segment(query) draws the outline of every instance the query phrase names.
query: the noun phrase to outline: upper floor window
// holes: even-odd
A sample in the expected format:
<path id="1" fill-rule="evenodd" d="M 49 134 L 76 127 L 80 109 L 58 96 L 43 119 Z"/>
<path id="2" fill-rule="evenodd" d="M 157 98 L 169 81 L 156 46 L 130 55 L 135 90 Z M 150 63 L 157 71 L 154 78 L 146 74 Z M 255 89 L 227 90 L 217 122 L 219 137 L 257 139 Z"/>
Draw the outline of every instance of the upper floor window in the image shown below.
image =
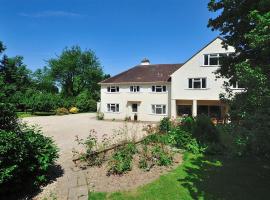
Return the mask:
<path id="1" fill-rule="evenodd" d="M 107 92 L 113 93 L 118 92 L 119 92 L 119 86 L 108 86 L 107 88 Z"/>
<path id="2" fill-rule="evenodd" d="M 195 89 L 199 89 L 206 88 L 206 78 L 189 78 L 188 81 L 188 88 Z"/>
<path id="3" fill-rule="evenodd" d="M 152 92 L 166 92 L 167 91 L 167 87 L 164 85 L 155 85 L 157 86 L 152 86 Z"/>
<path id="4" fill-rule="evenodd" d="M 160 104 L 154 104 L 156 105 L 152 105 L 152 113 L 155 114 L 166 114 L 166 105 Z"/>
<path id="5" fill-rule="evenodd" d="M 140 86 L 130 86 L 130 92 L 140 92 Z"/>
<path id="6" fill-rule="evenodd" d="M 224 53 L 219 53 L 217 54 L 205 54 L 204 57 L 204 66 L 218 66 L 222 63 L 220 63 L 220 58 L 225 56 L 228 54 Z"/>
<path id="7" fill-rule="evenodd" d="M 237 81 L 234 81 L 230 83 L 230 86 L 234 89 L 244 89 L 245 88 L 243 84 L 242 84 Z"/>
<path id="8" fill-rule="evenodd" d="M 119 112 L 119 104 L 112 103 L 114 104 L 107 104 L 107 111 L 110 112 Z"/>

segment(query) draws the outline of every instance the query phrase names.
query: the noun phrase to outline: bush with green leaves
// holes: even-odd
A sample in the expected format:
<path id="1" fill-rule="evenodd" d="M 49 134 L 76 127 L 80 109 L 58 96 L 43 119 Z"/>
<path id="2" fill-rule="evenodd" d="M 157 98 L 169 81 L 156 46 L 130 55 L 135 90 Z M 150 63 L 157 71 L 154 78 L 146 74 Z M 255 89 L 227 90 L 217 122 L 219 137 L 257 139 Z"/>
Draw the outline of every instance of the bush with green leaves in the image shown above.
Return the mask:
<path id="1" fill-rule="evenodd" d="M 165 117 L 160 121 L 159 126 L 159 131 L 163 133 L 166 133 L 171 129 L 172 125 L 172 124 L 169 117 Z"/>
<path id="2" fill-rule="evenodd" d="M 97 104 L 96 102 L 88 92 L 83 92 L 77 96 L 76 99 L 76 107 L 78 107 L 81 112 L 95 112 L 97 109 Z"/>
<path id="3" fill-rule="evenodd" d="M 33 113 L 34 112 L 49 112 L 55 110 L 62 102 L 62 100 L 60 96 L 55 94 L 49 93 L 36 92 L 31 98 L 29 104 L 31 104 L 27 107 L 31 107 Z"/>
<path id="4" fill-rule="evenodd" d="M 136 145 L 133 143 L 128 143 L 116 149 L 111 158 L 109 162 L 109 169 L 108 174 L 122 174 L 132 169 L 132 164 L 133 156 L 137 151 Z"/>
<path id="5" fill-rule="evenodd" d="M 195 154 L 202 153 L 205 151 L 205 147 L 198 143 L 196 139 L 193 137 L 191 133 L 185 130 L 184 131 L 182 127 L 175 127 L 168 132 L 169 142 L 171 145 L 177 147 L 177 148 L 185 150 Z"/>
<path id="6" fill-rule="evenodd" d="M 12 104 L 6 103 L 0 103 L 0 130 L 5 130 L 9 131 L 13 130 L 18 129 L 18 119 L 16 115 L 15 108 Z"/>
<path id="7" fill-rule="evenodd" d="M 52 139 L 48 137 L 43 136 L 40 130 L 39 130 L 25 126 L 18 131 L 12 131 L 0 130 L 0 155 L 1 159 L 0 164 L 0 186 L 2 189 L 2 193 L 8 193 L 21 190 L 29 183 L 28 187 L 34 187 L 47 181 L 47 173 L 49 169 L 54 163 L 58 156 L 58 150 Z"/>

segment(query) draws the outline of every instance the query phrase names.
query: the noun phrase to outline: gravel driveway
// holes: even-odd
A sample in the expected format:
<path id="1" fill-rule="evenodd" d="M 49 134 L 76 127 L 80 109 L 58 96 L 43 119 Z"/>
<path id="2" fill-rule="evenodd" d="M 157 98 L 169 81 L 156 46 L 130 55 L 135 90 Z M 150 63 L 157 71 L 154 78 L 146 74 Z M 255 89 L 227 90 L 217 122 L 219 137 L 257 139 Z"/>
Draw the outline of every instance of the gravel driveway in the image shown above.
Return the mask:
<path id="1" fill-rule="evenodd" d="M 68 178 L 73 176 L 74 171 L 72 170 L 74 166 L 72 159 L 72 148 L 79 149 L 78 145 L 75 141 L 75 137 L 77 134 L 80 138 L 84 139 L 88 136 L 91 129 L 95 129 L 97 133 L 97 136 L 100 140 L 105 133 L 109 138 L 116 134 L 116 130 L 123 129 L 126 125 L 129 130 L 128 137 L 132 137 L 136 139 L 140 138 L 145 134 L 142 130 L 145 124 L 141 123 L 128 123 L 116 121 L 96 120 L 96 113 L 84 113 L 71 115 L 73 114 L 62 116 L 50 116 L 34 117 L 24 118 L 23 121 L 30 125 L 37 125 L 41 128 L 45 135 L 53 138 L 60 149 L 60 156 L 57 162 L 62 168 L 64 174 L 53 183 L 45 187 L 43 192 L 38 195 L 37 199 L 42 198 L 52 192 L 54 193 L 58 193 L 56 189 L 58 187 L 61 193 L 65 187 L 65 180 L 69 180 Z M 59 187 L 59 182 L 62 184 Z"/>

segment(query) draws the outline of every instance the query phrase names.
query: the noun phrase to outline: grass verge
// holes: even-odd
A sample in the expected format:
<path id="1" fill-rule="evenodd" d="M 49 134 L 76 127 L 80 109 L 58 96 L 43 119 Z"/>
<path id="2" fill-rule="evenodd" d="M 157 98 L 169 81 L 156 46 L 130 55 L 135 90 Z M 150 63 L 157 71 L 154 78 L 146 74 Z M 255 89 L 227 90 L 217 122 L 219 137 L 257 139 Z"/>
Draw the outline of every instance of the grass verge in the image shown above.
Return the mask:
<path id="1" fill-rule="evenodd" d="M 201 155 L 185 154 L 183 164 L 174 170 L 165 175 L 162 176 L 157 180 L 149 184 L 130 191 L 109 193 L 93 192 L 89 192 L 89 200 L 100 200 L 104 199 L 115 200 L 164 200 L 174 200 L 205 199 L 209 200 L 220 199 L 248 200 L 261 199 L 269 199 L 270 179 L 270 160 L 259 160 L 255 158 L 230 158 L 219 156 L 206 157 Z"/>

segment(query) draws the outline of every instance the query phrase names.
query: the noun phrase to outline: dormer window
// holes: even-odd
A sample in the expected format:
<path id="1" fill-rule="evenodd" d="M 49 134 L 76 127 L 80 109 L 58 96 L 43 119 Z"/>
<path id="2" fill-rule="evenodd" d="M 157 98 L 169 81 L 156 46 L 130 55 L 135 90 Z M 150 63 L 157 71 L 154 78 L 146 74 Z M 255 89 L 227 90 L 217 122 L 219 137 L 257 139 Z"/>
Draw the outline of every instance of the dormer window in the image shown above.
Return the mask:
<path id="1" fill-rule="evenodd" d="M 152 92 L 166 92 L 167 90 L 167 89 L 166 85 L 154 85 L 156 86 L 152 86 Z"/>
<path id="2" fill-rule="evenodd" d="M 204 66 L 219 66 L 220 64 L 220 58 L 225 56 L 228 54 L 224 53 L 220 53 L 216 54 L 205 54 L 204 57 Z"/>
<path id="3" fill-rule="evenodd" d="M 120 92 L 119 91 L 119 86 L 108 86 L 107 88 L 107 92 L 112 93 Z"/>
<path id="4" fill-rule="evenodd" d="M 130 86 L 130 92 L 140 92 L 140 86 Z"/>

